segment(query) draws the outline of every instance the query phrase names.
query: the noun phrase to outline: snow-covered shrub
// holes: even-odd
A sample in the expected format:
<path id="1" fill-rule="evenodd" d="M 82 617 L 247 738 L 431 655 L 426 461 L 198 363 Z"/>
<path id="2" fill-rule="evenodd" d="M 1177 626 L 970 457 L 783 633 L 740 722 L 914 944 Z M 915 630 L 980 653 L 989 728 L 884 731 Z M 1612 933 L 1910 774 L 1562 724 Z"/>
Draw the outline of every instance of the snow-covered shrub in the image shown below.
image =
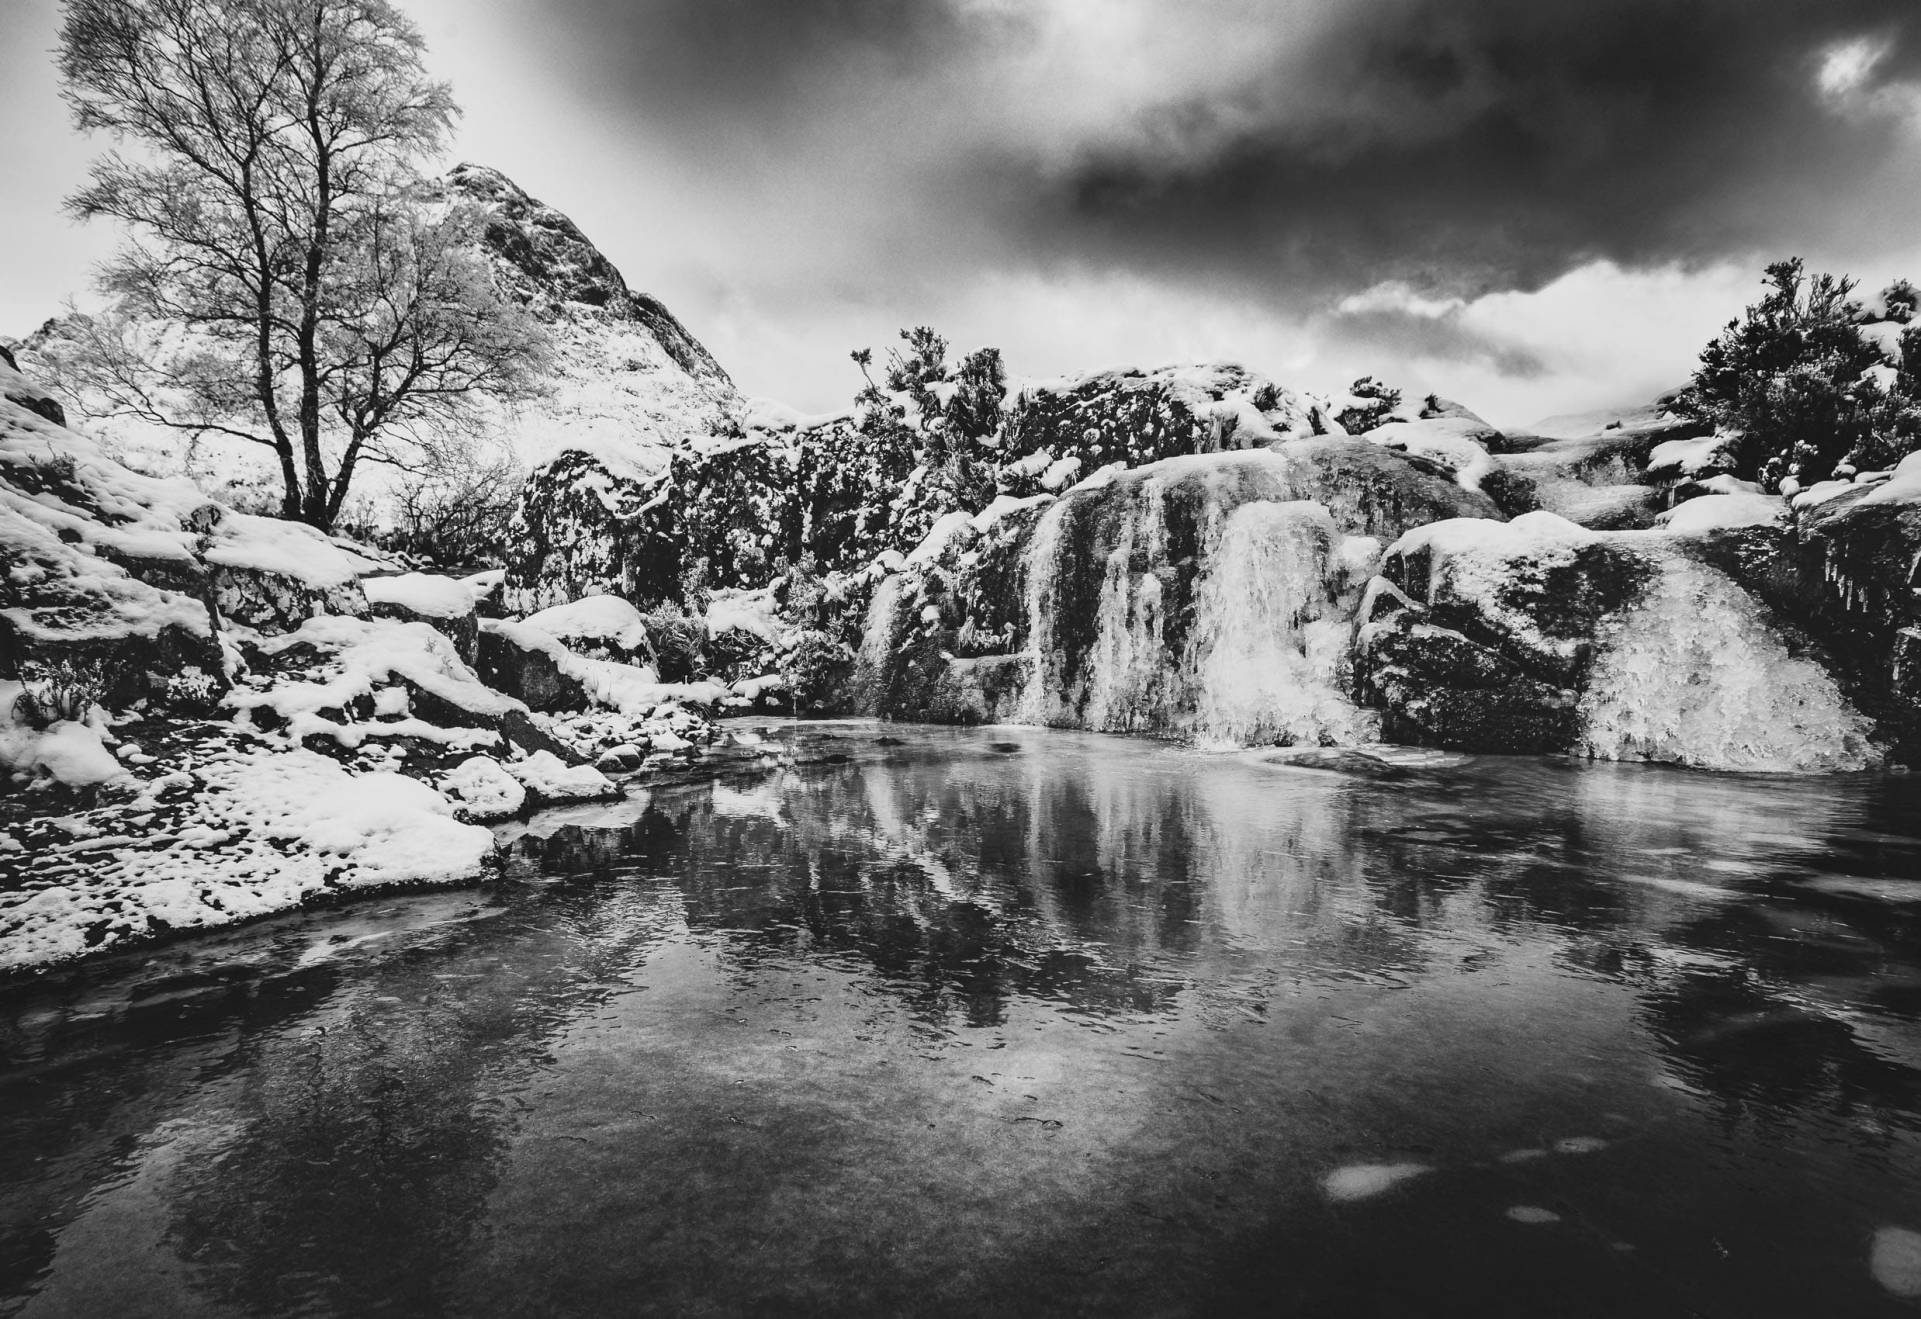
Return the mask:
<path id="1" fill-rule="evenodd" d="M 676 604 L 662 601 L 643 614 L 646 631 L 654 653 L 659 678 L 665 683 L 688 682 L 705 671 L 708 635 L 704 618 Z"/>
<path id="2" fill-rule="evenodd" d="M 1402 400 L 1401 392 L 1368 376 L 1355 380 L 1350 387 L 1349 397 L 1334 419 L 1350 434 L 1362 434 L 1380 424 L 1398 407 Z"/>
<path id="3" fill-rule="evenodd" d="M 1790 477 L 1804 485 L 1829 478 L 1841 466 L 1857 469 L 1890 465 L 1921 443 L 1921 333 L 1901 319 L 1912 315 L 1913 289 L 1899 281 L 1879 298 L 1887 313 L 1880 319 L 1851 296 L 1857 284 L 1850 277 L 1807 273 L 1798 257 L 1769 265 L 1766 274 L 1767 293 L 1703 349 L 1690 385 L 1674 400 L 1678 413 L 1717 426 L 1731 437 L 1736 475 L 1775 488 Z"/>
<path id="4" fill-rule="evenodd" d="M 804 630 L 794 636 L 791 646 L 781 661 L 781 672 L 796 706 L 803 710 L 815 708 L 831 698 L 845 681 L 855 662 L 855 650 L 827 633 L 816 630 Z"/>
<path id="5" fill-rule="evenodd" d="M 32 727 L 45 728 L 60 721 L 79 721 L 104 698 L 109 686 L 107 668 L 102 661 L 71 655 L 57 655 L 31 662 L 23 667 L 21 677 L 22 689 L 16 700 L 14 713 Z"/>

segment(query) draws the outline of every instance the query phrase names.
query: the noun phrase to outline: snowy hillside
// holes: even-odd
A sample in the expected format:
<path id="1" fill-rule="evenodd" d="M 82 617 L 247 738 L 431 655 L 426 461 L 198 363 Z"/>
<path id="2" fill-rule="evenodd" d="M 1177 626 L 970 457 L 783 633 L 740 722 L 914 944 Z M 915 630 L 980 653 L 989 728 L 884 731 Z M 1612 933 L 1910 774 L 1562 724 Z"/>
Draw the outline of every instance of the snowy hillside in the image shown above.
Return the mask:
<path id="1" fill-rule="evenodd" d="M 593 453 L 622 470 L 652 470 L 665 465 L 664 451 L 714 430 L 744 406 L 726 371 L 660 301 L 630 288 L 621 274 L 565 214 L 528 194 L 499 171 L 463 163 L 433 185 L 440 199 L 479 205 L 488 215 L 483 242 L 502 293 L 531 309 L 553 339 L 554 374 L 544 398 L 517 407 L 483 404 L 473 431 L 480 437 L 480 457 L 508 456 L 529 470 L 569 447 Z M 65 397 L 71 420 L 99 438 L 110 452 L 145 473 L 191 476 L 207 490 L 234 490 L 253 480 L 272 491 L 274 478 L 265 451 L 245 443 L 208 438 L 191 442 L 184 433 L 125 417 L 106 417 L 99 399 Z M 42 380 L 58 379 L 53 360 L 80 328 L 68 316 L 51 320 L 17 343 L 18 364 Z M 384 478 L 377 470 L 363 478 L 370 491 Z"/>
<path id="2" fill-rule="evenodd" d="M 707 432 L 742 405 L 727 373 L 661 302 L 629 288 L 621 274 L 565 214 L 530 196 L 499 171 L 464 163 L 449 173 L 443 184 L 449 196 L 481 204 L 492 214 L 484 238 L 504 292 L 533 308 L 554 336 L 558 368 L 547 400 L 501 416 L 497 433 L 530 469 L 569 447 L 607 456 L 623 466 L 658 467 L 661 450 Z"/>

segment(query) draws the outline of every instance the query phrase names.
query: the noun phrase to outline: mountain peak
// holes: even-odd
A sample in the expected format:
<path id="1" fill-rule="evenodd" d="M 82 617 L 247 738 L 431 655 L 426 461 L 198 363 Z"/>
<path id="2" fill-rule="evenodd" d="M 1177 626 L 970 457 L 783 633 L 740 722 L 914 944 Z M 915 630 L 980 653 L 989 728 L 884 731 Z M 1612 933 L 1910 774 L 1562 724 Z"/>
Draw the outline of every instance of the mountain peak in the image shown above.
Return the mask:
<path id="1" fill-rule="evenodd" d="M 578 307 L 599 309 L 608 319 L 640 325 L 679 368 L 702 384 L 731 390 L 732 380 L 709 352 L 658 299 L 630 288 L 619 270 L 565 213 L 533 197 L 500 170 L 473 163 L 461 163 L 441 180 L 446 195 L 478 204 L 488 215 L 483 242 L 498 262 L 504 289 L 545 316 L 578 314 Z"/>

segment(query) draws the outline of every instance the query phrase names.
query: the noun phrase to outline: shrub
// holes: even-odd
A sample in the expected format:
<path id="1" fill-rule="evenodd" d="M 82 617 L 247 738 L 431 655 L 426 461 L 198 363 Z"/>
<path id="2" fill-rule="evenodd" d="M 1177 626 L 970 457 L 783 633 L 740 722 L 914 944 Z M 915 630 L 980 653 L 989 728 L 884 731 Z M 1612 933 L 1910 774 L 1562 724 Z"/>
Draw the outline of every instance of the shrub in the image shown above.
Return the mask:
<path id="1" fill-rule="evenodd" d="M 796 635 L 782 663 L 782 672 L 797 710 L 816 708 L 826 702 L 845 680 L 855 661 L 855 654 L 849 647 L 823 631 L 805 630 Z"/>
<path id="2" fill-rule="evenodd" d="M 33 662 L 22 669 L 21 680 L 24 687 L 15 704 L 15 714 L 34 728 L 44 728 L 56 722 L 81 720 L 102 699 L 108 688 L 106 665 L 98 660 L 62 656 Z"/>
<path id="3" fill-rule="evenodd" d="M 1350 387 L 1351 402 L 1336 415 L 1335 419 L 1348 434 L 1362 434 L 1381 424 L 1382 420 L 1402 402 L 1402 392 L 1368 376 L 1356 380 Z"/>
<path id="4" fill-rule="evenodd" d="M 705 670 L 705 655 L 708 638 L 704 615 L 687 611 L 678 604 L 662 602 L 642 615 L 655 658 L 660 681 L 670 683 L 691 681 Z"/>
<path id="5" fill-rule="evenodd" d="M 1916 426 L 1913 369 L 1921 363 L 1907 351 L 1914 336 L 1903 334 L 1902 362 L 1891 389 L 1878 382 L 1872 368 L 1889 365 L 1887 355 L 1861 328 L 1866 318 L 1861 304 L 1851 297 L 1856 281 L 1844 276 L 1808 275 L 1798 258 L 1773 263 L 1766 270 L 1767 293 L 1703 349 L 1691 383 L 1676 400 L 1676 411 L 1728 432 L 1737 476 L 1759 480 L 1772 490 L 1791 477 L 1802 484 L 1827 478 L 1841 464 L 1885 466 L 1913 449 Z M 1882 296 L 1897 321 L 1913 311 L 1914 289 L 1900 281 Z"/>

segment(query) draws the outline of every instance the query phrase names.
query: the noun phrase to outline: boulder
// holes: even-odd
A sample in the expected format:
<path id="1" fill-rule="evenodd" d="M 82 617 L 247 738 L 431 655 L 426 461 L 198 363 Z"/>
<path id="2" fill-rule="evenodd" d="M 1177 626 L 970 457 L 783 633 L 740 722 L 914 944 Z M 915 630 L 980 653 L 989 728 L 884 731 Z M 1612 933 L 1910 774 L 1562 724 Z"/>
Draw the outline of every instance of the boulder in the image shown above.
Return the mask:
<path id="1" fill-rule="evenodd" d="M 557 643 L 530 629 L 497 626 L 493 619 L 481 628 L 478 640 L 478 671 L 486 684 L 525 703 L 533 711 L 548 713 L 584 710 L 591 703 L 581 678 L 567 671 L 564 655 L 555 654 Z"/>
<path id="2" fill-rule="evenodd" d="M 365 577 L 360 583 L 372 617 L 426 623 L 450 639 L 463 660 L 470 665 L 477 663 L 479 626 L 475 591 L 466 582 L 432 574 L 404 573 Z"/>
<path id="3" fill-rule="evenodd" d="M 1459 519 L 1418 528 L 1389 549 L 1362 605 L 1354 645 L 1355 680 L 1362 700 L 1380 711 L 1387 739 L 1477 753 L 1582 753 L 1596 758 L 1661 760 L 1707 768 L 1779 771 L 1862 769 L 1879 761 L 1871 720 L 1856 707 L 1820 648 L 1743 581 L 1763 580 L 1779 557 L 1784 533 L 1768 524 L 1710 525 L 1681 532 L 1593 532 L 1539 511 L 1506 523 Z"/>

